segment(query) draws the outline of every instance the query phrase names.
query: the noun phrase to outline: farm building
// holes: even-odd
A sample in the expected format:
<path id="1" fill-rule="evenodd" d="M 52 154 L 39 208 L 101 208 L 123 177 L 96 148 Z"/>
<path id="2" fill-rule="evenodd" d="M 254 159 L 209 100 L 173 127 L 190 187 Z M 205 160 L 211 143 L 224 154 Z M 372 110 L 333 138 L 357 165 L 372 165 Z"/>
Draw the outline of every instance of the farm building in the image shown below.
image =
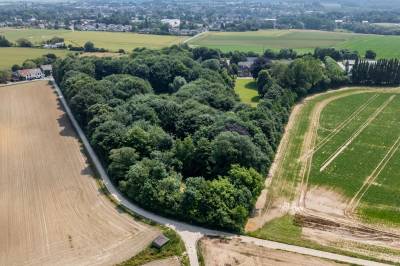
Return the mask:
<path id="1" fill-rule="evenodd" d="M 41 65 L 41 67 L 40 67 L 43 73 L 46 77 L 49 76 L 53 75 L 52 74 L 52 65 Z"/>
<path id="2" fill-rule="evenodd" d="M 169 242 L 169 239 L 163 234 L 159 235 L 154 241 L 153 239 L 152 246 L 153 246 L 159 249 L 163 247 L 163 246 Z"/>
<path id="3" fill-rule="evenodd" d="M 248 57 L 247 56 L 246 61 L 239 62 L 238 65 L 239 69 L 238 70 L 238 76 L 241 77 L 250 77 L 251 75 L 251 71 L 250 73 L 251 67 L 254 63 L 257 58 L 258 57 Z"/>
<path id="4" fill-rule="evenodd" d="M 40 68 L 36 68 L 34 69 L 27 69 L 19 70 L 14 73 L 14 80 L 31 80 L 44 78 L 45 76 Z"/>
<path id="5" fill-rule="evenodd" d="M 65 46 L 64 42 L 58 42 L 60 43 L 49 44 L 45 44 L 44 43 L 43 48 L 48 49 L 53 49 L 64 48 Z"/>

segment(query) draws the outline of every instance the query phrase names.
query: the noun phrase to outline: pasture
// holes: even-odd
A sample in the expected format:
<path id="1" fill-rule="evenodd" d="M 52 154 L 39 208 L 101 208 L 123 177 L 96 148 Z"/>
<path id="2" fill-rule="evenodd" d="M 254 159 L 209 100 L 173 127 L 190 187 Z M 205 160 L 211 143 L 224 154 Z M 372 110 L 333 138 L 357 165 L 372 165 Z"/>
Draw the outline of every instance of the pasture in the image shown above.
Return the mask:
<path id="1" fill-rule="evenodd" d="M 251 105 L 252 107 L 256 107 L 258 103 L 259 99 L 258 91 L 254 79 L 242 78 L 238 78 L 236 81 L 235 88 L 235 92 L 243 103 Z"/>
<path id="2" fill-rule="evenodd" d="M 69 52 L 65 50 L 46 49 L 32 48 L 21 48 L 11 47 L 9 48 L 0 48 L 0 69 L 11 69 L 12 65 L 17 64 L 21 65 L 25 60 L 29 59 L 33 59 L 41 56 L 45 54 L 53 53 L 60 57 L 64 56 Z"/>
<path id="3" fill-rule="evenodd" d="M 72 127 L 53 90 L 45 81 L 41 81 L 17 85 L 0 87 L 0 167 L 0 206 L 1 210 L 0 217 L 0 265 L 114 265 L 130 258 L 144 249 L 158 235 L 158 230 L 136 221 L 131 217 L 121 212 L 117 208 L 104 194 L 98 186 L 91 168 L 88 163 L 76 134 Z"/>
<path id="4" fill-rule="evenodd" d="M 42 42 L 50 39 L 55 36 L 64 38 L 67 45 L 71 44 L 74 46 L 83 46 L 88 40 L 94 43 L 97 48 L 104 48 L 114 52 L 123 49 L 128 52 L 139 47 L 153 48 L 155 49 L 170 46 L 174 44 L 178 44 L 184 41 L 185 37 L 173 36 L 148 35 L 132 33 L 103 32 L 81 31 L 59 30 L 23 29 L 3 28 L 0 31 L 0 35 L 5 35 L 7 39 L 13 42 L 20 38 L 25 38 L 38 45 Z"/>
<path id="5" fill-rule="evenodd" d="M 400 50 L 396 48 L 400 45 L 400 36 L 391 36 L 369 35 L 341 32 L 332 32 L 305 30 L 262 30 L 250 32 L 209 32 L 190 41 L 189 44 L 193 46 L 206 46 L 212 48 L 218 48 L 225 52 L 234 51 L 252 51 L 261 53 L 267 49 L 278 50 L 282 48 L 290 48 L 302 53 L 312 52 L 317 47 L 326 47 L 345 48 L 358 51 L 364 56 L 366 50 L 372 49 L 377 52 L 378 57 L 385 58 L 383 57 L 391 58 L 393 57 L 400 58 Z"/>

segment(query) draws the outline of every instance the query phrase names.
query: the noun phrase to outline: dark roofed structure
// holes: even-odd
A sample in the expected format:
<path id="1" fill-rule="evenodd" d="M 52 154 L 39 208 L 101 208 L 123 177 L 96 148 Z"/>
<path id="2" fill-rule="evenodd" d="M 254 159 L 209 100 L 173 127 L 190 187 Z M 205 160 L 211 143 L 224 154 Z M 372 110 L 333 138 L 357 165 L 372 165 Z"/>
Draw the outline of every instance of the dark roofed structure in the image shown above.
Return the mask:
<path id="1" fill-rule="evenodd" d="M 157 237 L 157 238 L 153 240 L 152 245 L 153 246 L 159 249 L 163 247 L 163 246 L 169 242 L 169 239 L 163 234 L 162 234 Z"/>
<path id="2" fill-rule="evenodd" d="M 250 71 L 252 66 L 257 59 L 257 57 L 248 57 L 247 56 L 246 61 L 238 62 L 238 68 L 239 66 L 238 72 L 238 76 L 241 77 L 250 77 L 251 75 L 251 71 Z"/>

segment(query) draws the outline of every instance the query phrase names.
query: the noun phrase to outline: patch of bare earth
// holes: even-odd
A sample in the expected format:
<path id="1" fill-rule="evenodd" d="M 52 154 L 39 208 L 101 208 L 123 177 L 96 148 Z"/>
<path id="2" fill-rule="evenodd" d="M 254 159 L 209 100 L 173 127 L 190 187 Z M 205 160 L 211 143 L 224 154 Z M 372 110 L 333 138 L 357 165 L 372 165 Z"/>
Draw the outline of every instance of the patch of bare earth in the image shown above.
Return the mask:
<path id="1" fill-rule="evenodd" d="M 53 90 L 43 81 L 0 88 L 0 240 L 0 265 L 112 265 L 130 258 L 146 247 L 158 234 L 157 230 L 134 220 L 130 216 L 119 212 L 111 202 L 99 190 L 92 171 L 84 155 L 79 141 Z"/>
<path id="2" fill-rule="evenodd" d="M 291 132 L 295 123 L 299 116 L 302 104 L 298 104 L 293 109 L 289 120 L 285 128 L 286 133 L 281 140 L 275 159 L 271 166 L 265 182 L 265 186 L 256 202 L 253 215 L 249 218 L 244 230 L 248 232 L 254 231 L 262 227 L 267 222 L 280 217 L 287 213 L 287 209 L 281 207 L 288 204 L 290 204 L 282 198 L 276 199 L 269 194 L 281 194 L 281 190 L 286 186 L 290 186 L 291 184 L 286 182 L 281 178 L 279 178 L 281 172 L 283 168 L 283 161 L 287 155 Z M 272 183 L 281 185 L 276 187 L 271 187 Z M 277 192 L 271 191 L 271 189 L 277 190 Z"/>
<path id="3" fill-rule="evenodd" d="M 342 196 L 338 193 L 332 190 L 330 190 L 320 187 L 314 187 L 309 189 L 305 197 L 305 209 L 318 213 L 323 213 L 328 215 L 340 217 L 344 217 L 344 213 L 347 205 L 347 201 L 345 197 Z"/>
<path id="4" fill-rule="evenodd" d="M 204 258 L 205 265 L 209 266 L 236 265 L 278 265 L 276 266 L 291 265 L 317 266 L 324 265 L 345 265 L 334 262 L 310 256 L 278 250 L 270 249 L 253 244 L 240 242 L 239 238 L 230 240 L 217 238 L 203 238 L 200 243 L 201 250 Z"/>

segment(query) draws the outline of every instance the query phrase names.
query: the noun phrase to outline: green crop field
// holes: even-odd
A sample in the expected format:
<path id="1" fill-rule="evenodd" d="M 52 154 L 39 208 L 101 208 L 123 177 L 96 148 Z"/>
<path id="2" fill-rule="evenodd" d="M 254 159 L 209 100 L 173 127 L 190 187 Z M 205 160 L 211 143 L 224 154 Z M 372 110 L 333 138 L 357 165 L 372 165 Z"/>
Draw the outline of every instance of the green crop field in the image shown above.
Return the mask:
<path id="1" fill-rule="evenodd" d="M 367 222 L 385 224 L 396 227 L 400 226 L 400 174 L 400 118 L 398 114 L 400 107 L 400 89 L 378 89 L 357 88 L 337 91 L 320 95 L 307 100 L 300 110 L 294 114 L 293 123 L 287 133 L 287 144 L 285 144 L 283 159 L 277 162 L 277 167 L 269 191 L 270 197 L 274 199 L 285 198 L 290 202 L 298 196 L 296 187 L 304 179 L 308 188 L 319 187 L 334 191 L 343 197 L 346 207 L 346 211 Z M 305 157 L 310 166 L 309 171 L 302 177 L 302 165 L 305 165 Z M 324 106 L 319 116 L 314 116 L 318 105 Z M 307 143 L 313 143 L 307 152 Z M 317 132 L 314 136 L 308 132 Z"/>
<path id="2" fill-rule="evenodd" d="M 10 48 L 0 48 L 0 69 L 9 69 L 12 65 L 17 64 L 21 64 L 27 59 L 33 59 L 41 56 L 45 54 L 53 53 L 61 57 L 67 54 L 68 51 L 64 50 L 45 49 L 33 48 L 18 48 L 12 47 Z"/>
<path id="3" fill-rule="evenodd" d="M 36 44 L 39 44 L 43 41 L 50 39 L 55 36 L 64 38 L 67 44 L 71 44 L 77 46 L 83 46 L 86 41 L 91 41 L 99 48 L 104 48 L 112 51 L 116 51 L 119 49 L 123 49 L 129 52 L 135 48 L 139 47 L 156 48 L 160 48 L 183 42 L 186 37 L 172 36 L 146 35 L 141 34 L 129 33 L 101 32 L 58 30 L 25 29 L 2 28 L 0 31 L 0 35 L 5 35 L 9 40 L 14 42 L 20 38 L 25 38 Z"/>
<path id="4" fill-rule="evenodd" d="M 356 198 L 362 204 L 354 206 L 361 217 L 371 221 L 385 222 L 400 225 L 400 195 L 400 149 L 400 117 L 397 113 L 400 109 L 400 95 L 393 93 L 364 93 L 350 96 L 334 101 L 325 107 L 321 115 L 318 132 L 318 140 L 315 146 L 321 148 L 314 153 L 309 178 L 309 184 L 333 188 L 349 199 Z M 351 121 L 341 128 L 342 123 L 350 117 Z M 365 182 L 371 183 L 365 186 Z"/>
<path id="5" fill-rule="evenodd" d="M 189 44 L 193 46 L 206 46 L 212 48 L 218 48 L 225 52 L 237 50 L 240 51 L 252 51 L 261 53 L 266 49 L 278 50 L 282 48 L 291 48 L 301 53 L 311 52 L 317 47 L 327 47 L 346 48 L 359 51 L 363 55 L 367 49 L 371 49 L 377 52 L 378 57 L 393 57 L 400 58 L 400 36 L 392 36 L 370 35 L 358 34 L 342 32 L 333 32 L 302 30 L 262 30 L 264 31 L 242 32 L 210 32 L 202 35 L 190 41 Z"/>
<path id="6" fill-rule="evenodd" d="M 248 78 L 242 79 L 240 78 L 236 80 L 235 89 L 236 94 L 238 94 L 242 102 L 250 105 L 254 107 L 257 106 L 259 99 L 256 83 L 253 79 L 246 79 Z"/>

